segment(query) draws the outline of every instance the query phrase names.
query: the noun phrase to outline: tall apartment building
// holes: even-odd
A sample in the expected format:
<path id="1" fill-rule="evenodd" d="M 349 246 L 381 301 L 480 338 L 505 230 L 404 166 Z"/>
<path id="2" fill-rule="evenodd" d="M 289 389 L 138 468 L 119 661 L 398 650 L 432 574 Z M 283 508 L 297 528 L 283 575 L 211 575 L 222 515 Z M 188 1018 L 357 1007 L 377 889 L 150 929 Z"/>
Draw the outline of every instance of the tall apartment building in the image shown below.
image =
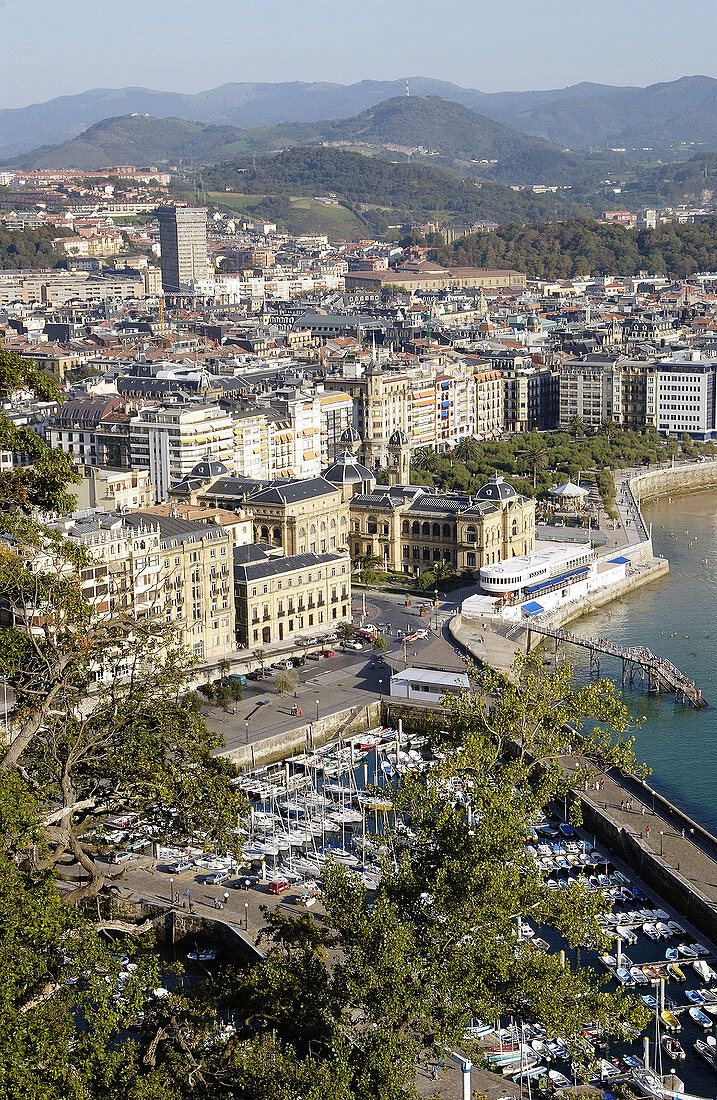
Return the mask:
<path id="1" fill-rule="evenodd" d="M 654 412 L 657 430 L 661 433 L 678 436 L 685 434 L 696 440 L 704 441 L 717 437 L 717 361 L 711 360 L 700 362 L 696 353 L 691 353 L 695 358 L 666 360 L 657 363 L 654 378 L 648 378 L 647 407 L 650 414 Z"/>
<path id="2" fill-rule="evenodd" d="M 192 285 L 199 280 L 206 280 L 208 276 L 207 229 L 207 209 L 164 205 L 157 209 L 160 233 L 162 287 L 166 294 L 186 293 L 192 289 Z"/>
<path id="3" fill-rule="evenodd" d="M 503 370 L 504 400 L 504 430 L 511 433 L 523 433 L 528 431 L 548 429 L 557 426 L 559 407 L 559 392 L 557 376 L 548 367 L 518 367 Z"/>
<path id="4" fill-rule="evenodd" d="M 608 419 L 626 428 L 641 429 L 647 426 L 655 426 L 654 411 L 648 415 L 647 406 L 648 379 L 653 378 L 653 394 L 656 365 L 653 361 L 636 360 L 625 357 L 596 354 L 564 365 L 559 372 L 559 424 L 566 428 L 575 417 L 579 417 L 587 427 L 596 429 Z"/>
<path id="5" fill-rule="evenodd" d="M 499 370 L 478 370 L 474 376 L 475 392 L 475 435 L 486 440 L 493 439 L 504 431 L 504 385 L 502 376 Z"/>
<path id="6" fill-rule="evenodd" d="M 229 468 L 234 467 L 234 431 L 231 417 L 216 405 L 149 406 L 139 410 L 130 423 L 131 466 L 148 469 L 154 490 L 154 498 L 157 503 L 167 500 L 171 485 L 181 480 L 193 471 L 208 453 L 213 459 Z"/>

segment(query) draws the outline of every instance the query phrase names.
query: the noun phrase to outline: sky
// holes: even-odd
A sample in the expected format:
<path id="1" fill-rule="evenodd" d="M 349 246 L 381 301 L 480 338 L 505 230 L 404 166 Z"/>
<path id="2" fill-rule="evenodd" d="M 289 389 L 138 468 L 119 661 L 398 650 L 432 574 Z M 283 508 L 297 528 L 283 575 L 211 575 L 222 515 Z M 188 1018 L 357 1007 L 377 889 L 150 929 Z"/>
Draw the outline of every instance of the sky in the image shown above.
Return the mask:
<path id="1" fill-rule="evenodd" d="M 558 88 L 584 80 L 621 85 L 641 85 L 697 74 L 717 77 L 717 3 L 713 0 L 539 0 L 253 0 L 17 0 L 0 0 L 0 34 L 4 58 L 0 73 L 0 107 L 15 107 L 93 88 L 135 85 L 177 92 L 196 92 L 232 81 L 326 81 L 349 83 L 364 79 L 394 79 L 414 75 L 438 78 L 486 91 Z"/>

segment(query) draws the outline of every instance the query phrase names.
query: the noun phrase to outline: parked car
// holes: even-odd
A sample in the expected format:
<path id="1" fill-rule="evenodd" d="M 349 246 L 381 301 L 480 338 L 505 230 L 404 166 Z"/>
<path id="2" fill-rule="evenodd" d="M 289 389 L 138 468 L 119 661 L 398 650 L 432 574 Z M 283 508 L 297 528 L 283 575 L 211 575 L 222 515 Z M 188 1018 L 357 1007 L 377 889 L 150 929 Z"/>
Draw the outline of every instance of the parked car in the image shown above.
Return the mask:
<path id="1" fill-rule="evenodd" d="M 228 678 L 229 681 L 236 681 L 242 686 L 246 685 L 247 681 L 247 676 L 243 674 L 230 674 Z"/>
<path id="2" fill-rule="evenodd" d="M 217 870 L 206 877 L 205 881 L 207 885 L 218 885 L 227 881 L 230 877 L 230 872 L 227 870 Z"/>
<path id="3" fill-rule="evenodd" d="M 268 887 L 268 893 L 275 895 L 280 895 L 290 888 L 290 883 L 285 879 L 280 879 L 270 883 Z"/>
<path id="4" fill-rule="evenodd" d="M 411 643 L 417 640 L 419 636 L 417 632 L 413 632 L 409 634 L 406 634 L 403 638 L 403 643 Z"/>
<path id="5" fill-rule="evenodd" d="M 344 643 L 346 649 L 358 650 L 362 650 L 363 646 L 360 642 L 348 641 Z"/>
<path id="6" fill-rule="evenodd" d="M 320 661 L 321 654 L 317 652 L 313 652 L 311 653 L 307 653 L 306 656 L 307 659 L 313 661 Z"/>
<path id="7" fill-rule="evenodd" d="M 334 631 L 324 636 L 323 641 L 325 643 L 332 643 L 337 641 L 338 636 Z"/>
<path id="8" fill-rule="evenodd" d="M 321 656 L 328 658 L 332 657 L 336 654 L 334 650 L 327 648 L 321 649 Z"/>
<path id="9" fill-rule="evenodd" d="M 246 890 L 257 884 L 258 880 L 256 876 L 250 875 L 243 875 L 238 878 L 229 884 L 232 889 L 242 889 Z"/>
<path id="10" fill-rule="evenodd" d="M 194 865 L 188 861 L 178 861 L 167 868 L 171 874 L 180 874 L 187 871 L 192 870 Z"/>
<path id="11" fill-rule="evenodd" d="M 124 850 L 115 853 L 112 858 L 113 864 L 118 864 L 126 862 L 134 858 L 135 852 Z"/>
<path id="12" fill-rule="evenodd" d="M 428 630 L 424 629 L 419 629 L 415 631 L 415 635 L 416 639 L 423 639 L 428 637 Z"/>

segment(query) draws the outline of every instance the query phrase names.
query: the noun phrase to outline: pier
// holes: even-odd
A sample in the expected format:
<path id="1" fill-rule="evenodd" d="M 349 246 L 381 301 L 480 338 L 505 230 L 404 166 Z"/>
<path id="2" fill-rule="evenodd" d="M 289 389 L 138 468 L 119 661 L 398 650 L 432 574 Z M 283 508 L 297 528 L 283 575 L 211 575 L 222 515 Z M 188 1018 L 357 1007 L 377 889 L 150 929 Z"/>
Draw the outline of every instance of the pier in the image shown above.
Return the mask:
<path id="1" fill-rule="evenodd" d="M 699 688 L 674 665 L 668 660 L 657 656 L 644 646 L 624 649 L 605 639 L 580 638 L 568 631 L 539 624 L 531 621 L 527 628 L 527 653 L 531 647 L 531 633 L 539 634 L 567 644 L 571 644 L 589 650 L 591 671 L 599 675 L 601 655 L 614 657 L 622 661 L 622 686 L 634 683 L 635 677 L 639 675 L 641 682 L 647 682 L 648 692 L 656 694 L 663 690 L 674 694 L 676 701 L 700 709 L 708 705 Z"/>

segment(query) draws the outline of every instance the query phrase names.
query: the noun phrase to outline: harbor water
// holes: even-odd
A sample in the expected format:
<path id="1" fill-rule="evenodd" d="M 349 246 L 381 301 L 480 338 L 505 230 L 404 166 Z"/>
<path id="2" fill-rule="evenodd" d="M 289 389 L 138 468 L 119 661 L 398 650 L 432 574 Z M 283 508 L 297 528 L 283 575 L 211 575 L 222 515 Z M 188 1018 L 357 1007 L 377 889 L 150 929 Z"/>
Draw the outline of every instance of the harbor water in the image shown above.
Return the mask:
<path id="1" fill-rule="evenodd" d="M 717 835 L 717 643 L 717 492 L 710 491 L 667 499 L 643 507 L 643 515 L 652 528 L 654 553 L 669 558 L 670 576 L 639 589 L 571 625 L 571 630 L 578 636 L 604 637 L 621 646 L 645 645 L 657 655 L 668 658 L 701 689 L 709 706 L 702 711 L 675 703 L 673 695 L 649 696 L 638 680 L 622 694 L 632 716 L 647 719 L 635 733 L 637 755 L 654 770 L 649 783 Z M 590 675 L 588 651 L 567 645 L 565 655 L 574 665 L 576 678 L 584 682 Z M 599 674 L 621 681 L 621 661 L 602 656 Z"/>

